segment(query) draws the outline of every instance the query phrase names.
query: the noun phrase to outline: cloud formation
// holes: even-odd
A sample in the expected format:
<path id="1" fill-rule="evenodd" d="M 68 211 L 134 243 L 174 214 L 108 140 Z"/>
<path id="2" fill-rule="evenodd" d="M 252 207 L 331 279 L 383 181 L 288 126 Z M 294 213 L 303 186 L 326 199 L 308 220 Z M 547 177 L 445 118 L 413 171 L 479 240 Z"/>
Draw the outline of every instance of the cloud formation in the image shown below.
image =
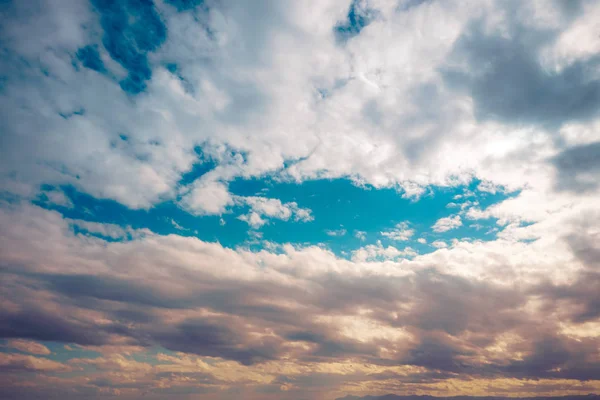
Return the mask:
<path id="1" fill-rule="evenodd" d="M 332 399 L 350 394 L 504 395 L 519 396 L 600 393 L 600 230 L 600 152 L 598 3 L 593 1 L 451 1 L 343 0 L 305 1 L 77 0 L 66 3 L 37 0 L 0 3 L 0 340 L 0 397 L 9 399 L 118 398 Z"/>

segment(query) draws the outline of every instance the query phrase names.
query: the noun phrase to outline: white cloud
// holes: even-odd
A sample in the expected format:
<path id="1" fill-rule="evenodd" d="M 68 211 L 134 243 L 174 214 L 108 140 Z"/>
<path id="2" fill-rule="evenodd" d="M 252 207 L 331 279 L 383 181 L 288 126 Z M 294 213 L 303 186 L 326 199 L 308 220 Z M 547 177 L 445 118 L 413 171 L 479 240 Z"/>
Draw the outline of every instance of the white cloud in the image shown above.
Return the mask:
<path id="1" fill-rule="evenodd" d="M 161 201 L 178 197 L 180 176 L 196 161 L 195 146 L 203 144 L 220 165 L 212 175 L 213 183 L 203 182 L 179 203 L 193 214 L 220 214 L 230 203 L 221 183 L 238 176 L 259 176 L 281 170 L 285 160 L 299 160 L 280 173 L 294 179 L 349 176 L 377 187 L 398 186 L 409 198 L 422 195 L 426 185 L 453 185 L 478 176 L 489 187 L 518 188 L 548 184 L 553 172 L 539 165 L 559 150 L 549 136 L 538 128 L 518 128 L 476 118 L 471 99 L 447 89 L 439 73 L 460 36 L 476 16 L 484 16 L 490 30 L 503 28 L 501 3 L 473 1 L 460 8 L 440 1 L 399 13 L 391 2 L 377 1 L 378 17 L 359 35 L 340 47 L 336 42 L 331 29 L 346 16 L 348 2 L 324 1 L 317 7 L 302 3 L 272 5 L 277 11 L 253 14 L 242 1 L 225 8 L 217 7 L 201 22 L 166 5 L 159 5 L 169 32 L 165 44 L 149 57 L 154 68 L 147 92 L 132 101 L 112 79 L 82 67 L 75 72 L 71 55 L 102 32 L 83 1 L 68 9 L 42 2 L 35 12 L 5 25 L 4 30 L 12 39 L 10 49 L 37 67 L 21 71 L 26 80 L 6 82 L 1 101 L 6 114 L 6 130 L 13 138 L 2 155 L 3 186 L 13 191 L 34 195 L 38 184 L 70 184 L 97 197 L 114 199 L 133 208 L 148 208 Z M 186 84 L 160 66 L 167 62 L 176 63 Z M 568 61 L 573 58 L 558 45 L 553 57 Z M 65 119 L 57 115 L 81 109 L 86 113 Z M 582 18 L 580 30 L 589 31 L 590 17 Z M 229 157 L 232 148 L 244 152 L 244 158 Z M 574 34 L 566 32 L 560 43 L 569 43 Z M 260 15 L 259 32 L 255 20 L 249 21 L 248 15 Z M 110 59 L 100 45 L 101 55 L 108 64 Z M 317 89 L 328 91 L 327 97 L 317 96 Z M 588 16 L 597 11 L 597 7 L 589 6 Z M 578 54 L 589 54 L 591 44 Z M 49 73 L 44 75 L 38 67 L 40 63 Z M 108 66 L 117 75 L 117 64 Z M 120 131 L 126 134 L 127 140 L 119 139 Z M 8 58 L 2 64 L 12 68 Z M 205 23 L 215 35 L 209 36 Z"/>
<path id="2" fill-rule="evenodd" d="M 380 234 L 385 237 L 391 240 L 398 241 L 406 241 L 410 239 L 414 234 L 414 229 L 410 229 L 408 222 L 401 222 L 396 225 L 395 228 L 390 230 L 381 232 Z"/>
<path id="3" fill-rule="evenodd" d="M 204 179 L 200 179 L 193 184 L 189 192 L 183 196 L 180 202 L 181 206 L 190 212 L 197 215 L 216 215 L 225 213 L 228 206 L 234 205 L 234 201 L 228 190 L 227 186 L 221 182 Z"/>
<path id="4" fill-rule="evenodd" d="M 71 201 L 65 194 L 62 190 L 55 189 L 53 190 L 43 192 L 47 197 L 49 202 L 52 204 L 69 208 L 74 207 Z"/>
<path id="5" fill-rule="evenodd" d="M 124 228 L 115 224 L 91 222 L 83 220 L 68 220 L 72 225 L 86 232 L 97 234 L 107 238 L 116 239 L 129 239 L 151 234 L 153 233 L 147 229 L 134 229 L 130 227 L 126 227 Z"/>
<path id="6" fill-rule="evenodd" d="M 333 230 L 325 230 L 325 232 L 328 236 L 337 237 L 341 236 L 345 236 L 347 232 L 347 230 L 343 228 L 339 228 L 341 229 Z"/>
<path id="7" fill-rule="evenodd" d="M 439 240 L 437 240 L 431 243 L 432 246 L 439 249 L 443 248 L 447 248 L 448 246 L 446 242 Z"/>
<path id="8" fill-rule="evenodd" d="M 488 181 L 484 181 L 479 184 L 477 188 L 479 191 L 484 192 L 495 194 L 502 191 L 502 187 L 494 184 L 494 183 Z"/>
<path id="9" fill-rule="evenodd" d="M 448 231 L 462 226 L 462 222 L 459 214 L 454 216 L 441 218 L 432 226 L 433 231 L 440 233 Z"/>
<path id="10" fill-rule="evenodd" d="M 277 219 L 287 221 L 291 219 L 298 222 L 308 222 L 314 219 L 309 209 L 299 207 L 296 202 L 283 203 L 278 199 L 254 196 L 243 197 L 239 196 L 235 198 L 237 203 L 250 206 L 250 213 L 239 217 L 239 219 L 244 221 L 254 228 L 259 228 L 268 222 L 268 219 Z"/>
<path id="11" fill-rule="evenodd" d="M 375 245 L 368 245 L 360 248 L 352 252 L 352 260 L 357 262 L 374 261 L 396 260 L 400 258 L 415 256 L 418 254 L 411 248 L 407 246 L 404 250 L 400 250 L 393 246 L 384 247 L 379 240 Z"/>
<path id="12" fill-rule="evenodd" d="M 169 220 L 175 229 L 184 231 L 188 229 L 186 229 L 175 221 L 174 219 Z"/>
<path id="13" fill-rule="evenodd" d="M 354 233 L 354 237 L 362 241 L 365 241 L 366 239 L 367 232 L 365 231 L 355 230 Z"/>

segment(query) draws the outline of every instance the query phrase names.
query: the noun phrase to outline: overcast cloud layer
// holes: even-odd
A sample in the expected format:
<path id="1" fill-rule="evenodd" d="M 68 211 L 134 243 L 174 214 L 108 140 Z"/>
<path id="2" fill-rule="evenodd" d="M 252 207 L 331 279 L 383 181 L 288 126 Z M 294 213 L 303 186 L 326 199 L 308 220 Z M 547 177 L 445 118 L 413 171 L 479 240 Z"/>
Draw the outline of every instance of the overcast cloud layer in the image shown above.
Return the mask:
<path id="1" fill-rule="evenodd" d="M 472 1 L 398 0 L 241 1 L 233 0 L 17 0 L 0 2 L 0 397 L 8 399 L 122 398 L 129 399 L 332 399 L 346 395 L 395 394 L 531 396 L 600 393 L 600 2 L 589 0 Z"/>

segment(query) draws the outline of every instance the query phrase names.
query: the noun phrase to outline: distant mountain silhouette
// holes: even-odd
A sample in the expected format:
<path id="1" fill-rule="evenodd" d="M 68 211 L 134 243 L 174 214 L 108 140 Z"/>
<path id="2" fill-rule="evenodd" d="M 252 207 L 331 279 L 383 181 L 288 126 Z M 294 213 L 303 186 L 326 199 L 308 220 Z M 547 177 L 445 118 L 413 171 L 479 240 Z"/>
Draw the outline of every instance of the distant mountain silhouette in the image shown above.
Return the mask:
<path id="1" fill-rule="evenodd" d="M 529 397 L 518 398 L 513 397 L 484 396 L 486 397 L 466 396 L 442 397 L 412 395 L 402 396 L 398 395 L 388 394 L 389 395 L 375 396 L 365 396 L 361 397 L 348 395 L 344 397 L 335 400 L 600 400 L 600 395 L 593 394 L 568 396 L 551 396 Z"/>

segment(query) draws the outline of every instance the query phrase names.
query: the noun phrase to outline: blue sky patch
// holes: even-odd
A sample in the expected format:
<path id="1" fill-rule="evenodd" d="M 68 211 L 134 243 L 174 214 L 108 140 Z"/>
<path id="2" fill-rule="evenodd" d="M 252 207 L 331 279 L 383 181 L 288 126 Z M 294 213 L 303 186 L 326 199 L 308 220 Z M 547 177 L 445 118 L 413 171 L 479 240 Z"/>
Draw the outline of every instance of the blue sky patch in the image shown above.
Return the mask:
<path id="1" fill-rule="evenodd" d="M 366 7 L 366 2 L 359 0 L 354 0 L 351 5 L 347 16 L 347 20 L 339 24 L 334 28 L 334 32 L 339 43 L 343 43 L 355 36 L 359 35 L 363 28 L 367 26 L 374 17 L 374 11 Z"/>
<path id="2" fill-rule="evenodd" d="M 147 53 L 157 50 L 167 38 L 167 29 L 156 10 L 152 1 L 148 0 L 130 0 L 119 2 L 114 2 L 106 0 L 93 0 L 94 5 L 101 15 L 100 21 L 104 32 L 103 44 L 110 56 L 128 71 L 128 76 L 120 82 L 121 88 L 131 94 L 137 94 L 145 90 L 146 86 L 145 82 L 151 78 L 152 70 L 148 60 Z"/>
<path id="3" fill-rule="evenodd" d="M 84 67 L 88 68 L 101 73 L 106 73 L 106 68 L 102 60 L 101 60 L 97 45 L 88 45 L 78 50 L 76 54 L 77 57 L 81 62 Z"/>
<path id="4" fill-rule="evenodd" d="M 400 249 L 410 247 L 421 253 L 433 251 L 443 243 L 450 246 L 453 239 L 480 240 L 494 240 L 497 232 L 496 219 L 468 220 L 464 215 L 468 205 L 483 209 L 516 194 L 492 193 L 477 190 L 480 181 L 474 181 L 467 186 L 430 188 L 429 193 L 416 201 L 402 197 L 401 193 L 392 188 L 376 189 L 372 187 L 359 187 L 346 179 L 308 181 L 303 183 L 281 182 L 270 179 L 238 179 L 230 182 L 229 189 L 235 198 L 254 196 L 280 200 L 283 204 L 294 202 L 301 208 L 310 210 L 312 219 L 308 221 L 269 219 L 266 224 L 254 228 L 239 218 L 251 211 L 250 205 L 239 202 L 222 215 L 195 216 L 180 208 L 175 201 L 162 202 L 148 210 L 133 210 L 113 200 L 98 199 L 69 187 L 61 187 L 70 205 L 58 205 L 48 201 L 46 196 L 40 196 L 36 204 L 59 212 L 69 219 L 121 226 L 125 230 L 122 235 L 94 230 L 83 224 L 74 224 L 72 228 L 76 234 L 85 234 L 111 241 L 131 240 L 136 230 L 147 229 L 160 235 L 174 234 L 197 237 L 204 241 L 217 242 L 232 248 L 242 246 L 260 250 L 266 242 L 279 244 L 288 243 L 325 246 L 341 256 L 350 255 L 352 251 L 366 245 L 394 246 Z M 182 178 L 181 184 L 186 186 L 213 168 L 215 164 L 209 159 L 201 157 L 201 162 Z M 458 218 L 462 218 L 460 225 L 437 232 L 433 227 L 440 218 Z"/>
<path id="5" fill-rule="evenodd" d="M 179 12 L 187 11 L 195 9 L 195 8 L 204 4 L 204 0 L 166 0 L 166 3 L 171 5 L 176 8 Z"/>

